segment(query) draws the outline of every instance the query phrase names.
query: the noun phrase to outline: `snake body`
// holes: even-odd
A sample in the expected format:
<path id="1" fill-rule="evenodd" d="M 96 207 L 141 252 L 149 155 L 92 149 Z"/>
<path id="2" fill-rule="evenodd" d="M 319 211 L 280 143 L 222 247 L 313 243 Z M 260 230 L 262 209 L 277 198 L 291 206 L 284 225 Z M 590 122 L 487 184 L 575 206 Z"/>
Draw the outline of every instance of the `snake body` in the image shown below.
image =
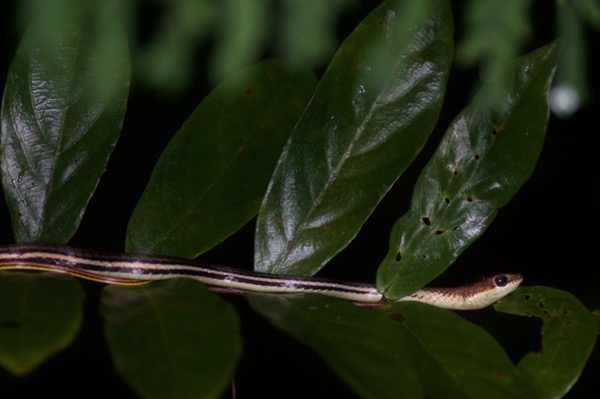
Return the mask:
<path id="1" fill-rule="evenodd" d="M 139 285 L 155 280 L 162 280 L 174 278 L 192 278 L 210 286 L 228 290 L 283 294 L 300 293 L 314 293 L 364 303 L 416 301 L 443 308 L 461 310 L 483 308 L 495 302 L 516 289 L 522 280 L 521 274 L 506 273 L 484 278 L 477 282 L 466 286 L 450 288 L 424 288 L 408 296 L 391 300 L 377 290 L 376 285 L 359 282 L 348 282 L 312 277 L 299 277 L 256 272 L 222 266 L 211 265 L 197 261 L 173 257 L 142 254 L 115 253 L 101 252 L 76 248 L 64 245 L 42 244 L 0 244 L 0 269 L 22 269 L 61 272 L 82 278 L 111 284 L 130 285 Z"/>

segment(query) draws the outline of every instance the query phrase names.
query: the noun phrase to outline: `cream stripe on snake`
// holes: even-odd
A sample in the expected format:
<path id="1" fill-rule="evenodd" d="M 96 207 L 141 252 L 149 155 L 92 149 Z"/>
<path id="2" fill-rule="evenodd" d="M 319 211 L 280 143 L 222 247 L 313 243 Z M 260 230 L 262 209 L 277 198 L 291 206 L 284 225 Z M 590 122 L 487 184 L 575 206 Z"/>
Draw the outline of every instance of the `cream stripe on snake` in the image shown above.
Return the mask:
<path id="1" fill-rule="evenodd" d="M 239 291 L 286 294 L 297 293 L 314 293 L 364 303 L 375 303 L 389 300 L 372 284 L 356 282 L 347 282 L 311 277 L 298 277 L 255 272 L 221 266 L 209 265 L 202 262 L 173 257 L 122 253 L 107 253 L 81 249 L 63 245 L 43 244 L 0 244 L 0 269 L 23 269 L 62 272 L 83 278 L 106 283 L 129 285 L 143 284 L 153 280 L 161 280 L 175 278 L 191 278 L 213 287 Z M 486 278 L 469 285 L 451 288 L 424 288 L 410 295 L 393 301 L 417 301 L 443 308 L 460 310 L 479 309 L 488 306 L 515 290 L 522 281 L 521 275 L 506 273 Z"/>

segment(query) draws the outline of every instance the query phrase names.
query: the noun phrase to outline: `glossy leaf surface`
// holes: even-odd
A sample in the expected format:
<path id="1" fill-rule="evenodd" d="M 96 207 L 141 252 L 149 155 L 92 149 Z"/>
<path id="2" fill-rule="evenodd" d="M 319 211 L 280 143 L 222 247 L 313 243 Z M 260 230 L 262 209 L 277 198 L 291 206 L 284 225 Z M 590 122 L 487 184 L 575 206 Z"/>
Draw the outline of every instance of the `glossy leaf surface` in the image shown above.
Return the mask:
<path id="1" fill-rule="evenodd" d="M 542 397 L 547 398 L 563 397 L 578 379 L 594 347 L 598 331 L 597 323 L 590 311 L 570 293 L 549 287 L 521 287 L 512 295 L 494 306 L 498 311 L 541 319 L 543 323 L 541 334 L 541 343 L 540 348 L 524 356 L 518 364 L 518 369 L 543 393 Z"/>
<path id="2" fill-rule="evenodd" d="M 312 73 L 291 73 L 279 62 L 267 61 L 245 69 L 216 88 L 197 108 L 166 148 L 155 168 L 149 183 L 130 220 L 126 246 L 128 251 L 172 255 L 190 258 L 196 257 L 236 231 L 256 215 L 279 154 L 293 127 L 313 93 L 316 82 Z"/>
<path id="3" fill-rule="evenodd" d="M 22 376 L 28 374 L 48 358 L 66 347 L 75 339 L 82 322 L 82 308 L 84 294 L 78 282 L 73 278 L 63 274 L 49 273 L 0 272 L 0 365 L 15 375 Z"/>
<path id="4" fill-rule="evenodd" d="M 350 303 L 317 296 L 287 296 L 247 295 L 251 305 L 274 325 L 293 336 L 317 352 L 330 366 L 361 398 L 414 398 L 429 397 L 462 398 L 532 398 L 535 393 L 519 375 L 507 355 L 496 341 L 482 329 L 452 312 L 417 303 L 394 304 L 385 309 L 356 307 Z"/>
<path id="5" fill-rule="evenodd" d="M 548 116 L 546 93 L 555 68 L 556 45 L 552 44 L 535 51 L 519 59 L 516 63 L 511 83 L 505 94 L 500 110 L 491 109 L 487 102 L 474 99 L 450 125 L 432 158 L 417 181 L 409 211 L 396 222 L 391 235 L 389 251 L 379 268 L 377 278 L 378 289 L 392 300 L 415 292 L 441 273 L 475 240 L 484 232 L 497 214 L 497 209 L 505 205 L 520 188 L 532 172 L 543 144 Z"/>
<path id="6" fill-rule="evenodd" d="M 105 333 L 116 370 L 129 385 L 143 398 L 218 398 L 227 384 L 241 351 L 241 343 L 238 318 L 230 305 L 208 291 L 205 286 L 195 281 L 181 279 L 155 283 L 140 287 L 129 287 L 109 286 L 105 288 L 101 300 L 101 311 L 106 324 Z"/>
<path id="7" fill-rule="evenodd" d="M 44 20 L 39 20 L 29 28 L 18 48 L 9 70 L 2 105 L 2 135 L 0 139 L 0 152 L 3 188 L 10 210 L 15 238 L 19 242 L 67 242 L 77 228 L 119 135 L 125 111 L 129 81 L 129 56 L 125 37 L 116 24 L 106 24 L 117 31 L 103 32 L 110 44 L 102 49 L 112 49 L 109 55 L 97 48 L 98 28 L 90 21 L 88 12 L 94 12 L 87 1 L 65 0 L 68 11 L 56 19 L 50 19 L 56 25 L 48 26 Z M 105 62 L 108 56 L 113 62 Z"/>
<path id="8" fill-rule="evenodd" d="M 447 76 L 452 56 L 452 23 L 448 1 L 432 1 L 428 17 L 407 31 L 397 13 L 402 12 L 383 4 L 371 13 L 342 44 L 321 80 L 314 96 L 295 128 L 280 158 L 258 216 L 255 245 L 255 267 L 258 271 L 304 275 L 312 275 L 353 239 L 368 216 L 393 183 L 417 155 L 426 141 L 437 119 L 444 95 Z"/>

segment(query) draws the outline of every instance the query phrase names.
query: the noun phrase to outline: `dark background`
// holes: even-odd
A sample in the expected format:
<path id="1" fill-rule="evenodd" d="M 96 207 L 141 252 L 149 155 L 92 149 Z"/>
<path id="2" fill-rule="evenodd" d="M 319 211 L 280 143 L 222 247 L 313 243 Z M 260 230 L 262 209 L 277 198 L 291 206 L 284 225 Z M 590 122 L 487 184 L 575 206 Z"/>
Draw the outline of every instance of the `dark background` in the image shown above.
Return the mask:
<path id="1" fill-rule="evenodd" d="M 600 217 L 598 202 L 597 118 L 598 58 L 589 59 L 591 102 L 570 120 L 550 118 L 545 145 L 533 175 L 510 204 L 503 208 L 484 236 L 465 252 L 439 283 L 449 285 L 466 282 L 478 276 L 503 271 L 522 271 L 526 285 L 548 285 L 572 292 L 591 309 L 599 308 L 597 242 Z M 204 78 L 204 68 L 200 61 L 197 74 L 185 92 L 178 96 L 166 96 L 133 82 L 121 138 L 75 237 L 70 243 L 77 246 L 122 251 L 128 219 L 164 146 L 210 89 Z M 287 336 L 270 327 L 239 298 L 228 298 L 238 309 L 241 316 L 245 351 L 235 378 L 238 397 L 257 395 L 264 397 L 328 397 L 333 393 L 338 397 L 352 397 L 351 393 L 315 354 Z M 101 284 L 82 282 L 88 295 L 83 329 L 73 345 L 51 359 L 26 378 L 17 379 L 0 369 L 0 398 L 27 397 L 39 392 L 69 398 L 85 396 L 89 393 L 114 397 L 136 397 L 114 372 L 102 335 L 103 327 L 97 310 Z M 394 221 L 408 209 L 413 183 L 450 121 L 467 103 L 476 78 L 476 71 L 456 69 L 451 74 L 443 112 L 438 125 L 424 152 L 387 195 L 352 244 L 331 262 L 323 274 L 340 278 L 373 281 L 377 266 L 387 251 L 389 232 Z M 461 315 L 486 327 L 509 351 L 516 362 L 525 352 L 538 347 L 540 322 L 500 314 L 488 309 Z M 217 263 L 245 267 L 251 267 L 253 246 L 253 222 L 201 258 Z M 4 87 L 6 73 L 20 37 L 14 18 L 14 3 L 9 1 L 0 5 L 1 53 L 0 86 Z M 552 1 L 547 8 L 536 6 L 534 14 L 534 34 L 527 51 L 554 40 Z M 569 397 L 600 397 L 600 390 L 596 382 L 600 357 L 597 350 Z M 338 30 L 341 41 L 377 2 L 369 2 L 344 15 Z M 0 242 L 12 242 L 10 219 L 4 202 L 0 199 Z M 592 55 L 597 48 L 598 32 L 587 31 L 588 47 Z M 456 21 L 457 38 L 461 33 L 460 21 Z"/>

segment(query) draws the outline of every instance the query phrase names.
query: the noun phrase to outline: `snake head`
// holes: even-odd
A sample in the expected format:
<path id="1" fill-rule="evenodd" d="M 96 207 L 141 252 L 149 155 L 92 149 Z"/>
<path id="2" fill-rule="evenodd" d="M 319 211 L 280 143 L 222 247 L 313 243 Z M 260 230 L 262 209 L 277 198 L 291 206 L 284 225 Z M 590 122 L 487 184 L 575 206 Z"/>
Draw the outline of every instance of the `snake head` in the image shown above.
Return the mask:
<path id="1" fill-rule="evenodd" d="M 496 302 L 516 290 L 523 280 L 523 275 L 516 273 L 504 273 L 484 278 L 478 283 L 474 284 L 469 300 L 472 305 L 469 309 L 478 309 L 486 307 Z"/>

